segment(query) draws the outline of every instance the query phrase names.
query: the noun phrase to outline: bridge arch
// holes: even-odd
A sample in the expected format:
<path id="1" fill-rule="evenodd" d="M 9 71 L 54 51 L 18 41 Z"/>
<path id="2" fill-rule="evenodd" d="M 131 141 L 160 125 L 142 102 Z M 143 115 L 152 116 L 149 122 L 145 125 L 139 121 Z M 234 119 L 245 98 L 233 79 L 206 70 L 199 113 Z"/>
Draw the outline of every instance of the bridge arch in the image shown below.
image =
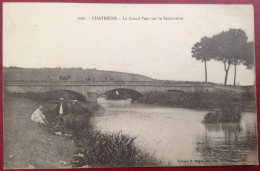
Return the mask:
<path id="1" fill-rule="evenodd" d="M 83 102 L 87 102 L 87 100 L 86 96 L 76 91 L 61 89 L 56 89 L 58 90 L 54 90 L 43 92 L 43 99 L 42 99 L 43 101 L 56 100 L 60 98 L 68 99 L 73 100 L 77 100 Z"/>
<path id="2" fill-rule="evenodd" d="M 136 90 L 127 88 L 116 88 L 109 90 L 105 91 L 102 95 L 104 95 L 109 99 L 120 99 L 131 98 L 133 102 L 134 101 L 138 100 L 141 96 L 142 96 L 144 95 L 140 92 Z"/>

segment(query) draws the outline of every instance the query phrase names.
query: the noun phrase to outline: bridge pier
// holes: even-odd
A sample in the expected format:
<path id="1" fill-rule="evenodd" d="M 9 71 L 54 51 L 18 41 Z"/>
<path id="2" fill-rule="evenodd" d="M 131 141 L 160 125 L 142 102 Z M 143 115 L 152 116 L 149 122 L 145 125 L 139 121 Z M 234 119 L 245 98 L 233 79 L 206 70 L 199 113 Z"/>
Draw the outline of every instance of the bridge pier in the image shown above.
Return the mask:
<path id="1" fill-rule="evenodd" d="M 96 92 L 87 92 L 87 97 L 86 97 L 88 102 L 93 103 L 97 103 L 98 95 L 98 93 Z"/>

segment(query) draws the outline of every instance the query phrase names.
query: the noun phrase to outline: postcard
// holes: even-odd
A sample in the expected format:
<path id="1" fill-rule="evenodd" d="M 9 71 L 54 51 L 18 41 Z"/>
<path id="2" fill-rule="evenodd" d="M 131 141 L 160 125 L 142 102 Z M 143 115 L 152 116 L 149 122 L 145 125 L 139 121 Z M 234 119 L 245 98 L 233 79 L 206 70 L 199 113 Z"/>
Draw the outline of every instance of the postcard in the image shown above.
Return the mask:
<path id="1" fill-rule="evenodd" d="M 91 168 L 118 167 L 202 166 L 247 165 L 258 165 L 258 147 L 255 69 L 254 9 L 252 5 L 199 5 L 165 4 L 104 4 L 72 3 L 21 3 L 5 2 L 3 6 L 3 87 L 4 169 Z"/>

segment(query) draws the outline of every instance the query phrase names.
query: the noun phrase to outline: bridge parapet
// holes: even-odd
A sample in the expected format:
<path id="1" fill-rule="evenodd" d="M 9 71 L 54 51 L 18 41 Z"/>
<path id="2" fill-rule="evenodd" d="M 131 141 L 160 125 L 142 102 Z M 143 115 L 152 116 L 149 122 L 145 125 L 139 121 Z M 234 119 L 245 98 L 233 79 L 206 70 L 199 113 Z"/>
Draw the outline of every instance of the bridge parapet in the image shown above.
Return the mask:
<path id="1" fill-rule="evenodd" d="M 48 81 L 43 80 L 35 81 L 15 80 L 7 80 L 9 81 L 5 81 L 4 80 L 3 85 L 9 86 L 7 85 L 13 86 L 17 85 L 18 86 L 26 86 L 24 85 L 35 86 L 54 85 L 58 86 L 59 85 L 67 85 L 80 86 L 84 85 L 89 86 L 104 86 L 117 85 L 121 86 L 125 85 L 130 86 L 175 86 L 181 86 L 186 87 L 184 86 L 201 87 L 214 87 L 214 84 L 212 83 L 192 82 L 183 82 L 163 81 L 115 81 L 52 81 L 46 80 Z"/>
<path id="2" fill-rule="evenodd" d="M 172 92 L 176 91 L 183 92 L 205 92 L 222 91 L 229 92 L 231 91 L 242 92 L 245 90 L 241 87 L 227 86 L 219 85 L 211 83 L 193 82 L 184 82 L 162 81 L 32 81 L 16 80 L 11 81 L 4 81 L 3 84 L 4 91 L 10 93 L 29 93 L 27 92 L 36 93 L 41 93 L 56 90 L 68 90 L 77 92 L 85 95 L 87 99 L 95 96 L 92 94 L 96 92 L 96 95 L 103 95 L 105 92 L 117 89 L 129 89 L 134 90 L 140 93 L 155 91 L 164 92 Z"/>

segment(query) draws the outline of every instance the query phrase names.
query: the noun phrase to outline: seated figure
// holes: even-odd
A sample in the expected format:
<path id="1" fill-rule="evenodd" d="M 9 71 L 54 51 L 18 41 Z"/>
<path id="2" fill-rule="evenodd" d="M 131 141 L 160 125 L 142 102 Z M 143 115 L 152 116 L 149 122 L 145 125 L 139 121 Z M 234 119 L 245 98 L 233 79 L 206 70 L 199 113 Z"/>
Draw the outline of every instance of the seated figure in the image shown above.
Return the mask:
<path id="1" fill-rule="evenodd" d="M 31 116 L 31 120 L 45 125 L 49 123 L 48 122 L 46 118 L 45 117 L 45 116 L 42 111 L 43 107 L 41 106 L 39 106 L 33 113 Z"/>

